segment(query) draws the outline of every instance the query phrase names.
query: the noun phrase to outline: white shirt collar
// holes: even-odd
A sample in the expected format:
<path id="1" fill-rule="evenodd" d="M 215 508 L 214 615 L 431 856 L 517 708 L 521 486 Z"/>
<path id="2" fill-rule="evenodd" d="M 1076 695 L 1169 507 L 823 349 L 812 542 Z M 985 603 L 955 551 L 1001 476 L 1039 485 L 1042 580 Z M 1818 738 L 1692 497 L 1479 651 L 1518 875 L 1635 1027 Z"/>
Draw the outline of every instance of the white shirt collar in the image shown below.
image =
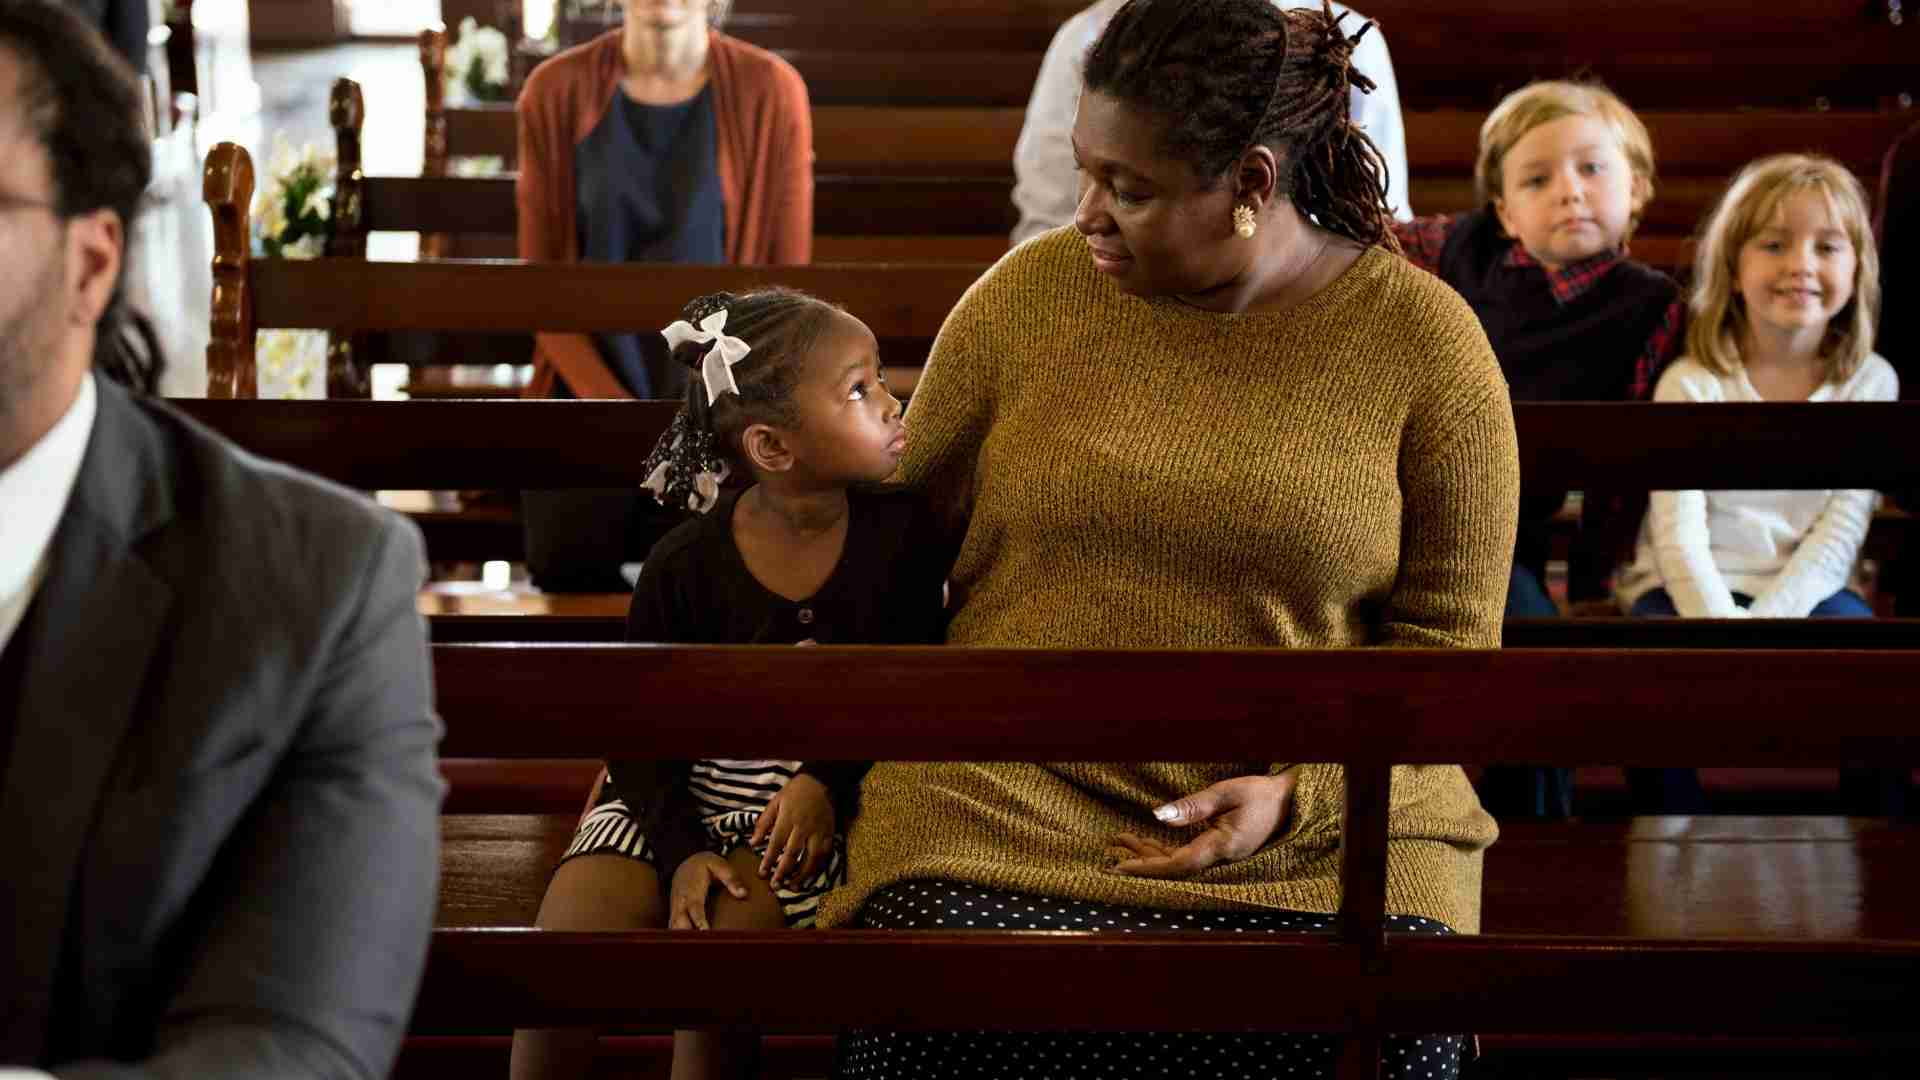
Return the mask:
<path id="1" fill-rule="evenodd" d="M 91 372 L 83 380 L 75 399 L 61 419 L 24 455 L 0 473 L 0 542 L 0 648 L 4 648 L 32 599 L 45 570 L 49 547 L 75 487 L 97 413 L 97 392 Z"/>

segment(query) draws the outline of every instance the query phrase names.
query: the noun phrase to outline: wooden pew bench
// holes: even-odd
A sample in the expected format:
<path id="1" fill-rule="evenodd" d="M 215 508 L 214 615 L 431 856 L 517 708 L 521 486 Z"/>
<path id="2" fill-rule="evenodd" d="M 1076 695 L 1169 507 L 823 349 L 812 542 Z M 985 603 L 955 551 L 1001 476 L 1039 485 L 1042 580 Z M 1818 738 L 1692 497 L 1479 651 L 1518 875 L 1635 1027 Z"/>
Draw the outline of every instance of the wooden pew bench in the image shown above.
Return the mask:
<path id="1" fill-rule="evenodd" d="M 1698 652 L 1061 652 L 1028 650 L 612 648 L 436 646 L 435 662 L 449 753 L 748 754 L 978 760 L 1143 759 L 1173 745 L 1198 758 L 1257 756 L 1348 762 L 1340 932 L 1322 939 L 1103 938 L 1009 933 L 552 934 L 491 928 L 522 923 L 569 818 L 449 819 L 445 900 L 413 1029 L 419 1034 L 494 1033 L 516 1023 L 587 1023 L 635 1028 L 749 1021 L 767 1031 L 822 1031 L 849 1024 L 1246 1030 L 1278 1025 L 1347 1035 L 1341 1076 L 1370 1076 L 1382 1031 L 1479 1030 L 1498 1051 L 1590 1055 L 1594 1046 L 1655 1055 L 1802 1045 L 1863 1054 L 1913 1045 L 1909 1007 L 1920 969 L 1920 924 L 1909 903 L 1915 830 L 1838 821 L 1748 822 L 1653 819 L 1628 826 L 1513 829 L 1488 855 L 1484 935 L 1453 940 L 1377 936 L 1383 895 L 1388 760 L 1547 760 L 1603 751 L 1643 766 L 1701 757 L 1733 764 L 1915 760 L 1920 738 L 1894 717 L 1914 705 L 1913 653 L 1793 652 L 1753 670 Z M 808 1000 L 746 1003 L 724 991 L 731 963 L 827 969 Z M 1137 988 L 1219 981 L 1277 963 L 1300 975 L 1250 999 L 1140 994 Z M 622 974 L 668 967 L 684 975 L 667 985 Z M 853 689 L 834 674 L 851 662 L 869 676 Z M 766 725 L 766 702 L 778 700 L 782 723 Z"/>
<path id="2" fill-rule="evenodd" d="M 817 163 L 815 259 L 822 263 L 908 260 L 945 263 L 977 273 L 1002 253 L 1012 222 L 1010 163 L 1022 110 L 821 106 L 815 109 Z M 425 176 L 367 178 L 360 170 L 359 139 L 365 111 L 358 86 L 343 78 L 336 86 L 331 111 L 337 134 L 338 194 L 327 251 L 334 256 L 364 257 L 368 234 L 378 231 L 420 231 L 426 252 L 511 257 L 516 216 L 512 178 L 446 177 L 449 146 L 511 156 L 515 125 L 511 109 L 501 106 L 449 110 L 429 102 Z M 1688 237 L 1733 170 L 1753 156 L 1772 150 L 1822 148 L 1867 175 L 1908 118 L 1898 113 L 1767 112 L 1650 114 L 1648 119 L 1662 153 L 1659 195 L 1649 207 L 1633 246 L 1637 256 L 1684 278 L 1691 253 Z M 1412 199 L 1424 213 L 1473 207 L 1471 168 L 1480 114 L 1460 109 L 1408 115 Z M 476 338 L 470 334 L 442 343 L 434 362 L 524 364 L 531 353 L 524 334 Z M 905 385 L 926 350 L 928 334 L 883 342 L 883 355 Z M 393 353 L 389 335 L 356 337 L 355 364 L 416 359 Z"/>
<path id="3" fill-rule="evenodd" d="M 216 226 L 208 396 L 249 398 L 254 394 L 253 345 L 257 329 L 281 327 L 324 328 L 346 338 L 363 332 L 457 330 L 508 334 L 539 330 L 578 332 L 657 329 L 677 319 L 687 299 L 723 289 L 740 291 L 767 284 L 789 285 L 835 300 L 859 314 L 881 340 L 884 363 L 917 368 L 949 310 L 984 268 L 980 265 L 927 263 L 788 267 L 573 263 L 556 265 L 443 262 L 392 263 L 360 261 L 365 251 L 349 240 L 363 219 L 370 192 L 358 182 L 357 157 L 339 189 L 330 258 L 311 260 L 253 259 L 250 254 L 248 209 L 254 184 L 253 164 L 243 148 L 223 142 L 210 153 L 203 188 Z"/>
<path id="4" fill-rule="evenodd" d="M 1410 107 L 1489 107 L 1500 94 L 1532 78 L 1586 75 L 1601 78 L 1639 107 L 1876 105 L 1920 92 L 1910 62 L 1919 34 L 1896 4 L 1830 0 L 1767 8 L 1725 0 L 1679 5 L 1659 0 L 1633 0 L 1609 5 L 1603 19 L 1583 17 L 1568 5 L 1513 0 L 1375 0 L 1360 9 L 1386 29 L 1401 98 Z M 739 0 L 729 17 L 727 32 L 783 55 L 800 71 L 815 102 L 838 104 L 1025 104 L 1044 52 L 1060 22 L 1084 5 L 1008 0 L 894 7 L 857 0 L 829 3 Z M 583 19 L 562 28 L 563 43 L 582 42 L 608 29 L 603 20 Z"/>
<path id="5" fill-rule="evenodd" d="M 672 402 L 234 402 L 182 401 L 180 406 L 250 449 L 360 488 L 612 487 L 637 485 L 641 455 L 621 453 L 620 447 L 652 446 L 678 406 Z M 1857 487 L 1898 490 L 1915 486 L 1920 438 L 1911 403 L 1714 405 L 1522 403 L 1514 408 L 1522 452 L 1523 485 L 1540 490 L 1608 485 L 1629 490 L 1679 486 L 1712 489 Z M 253 267 L 256 284 L 265 284 L 254 310 L 280 318 L 299 318 L 312 289 L 332 289 L 337 282 L 309 263 Z M 396 288 L 429 275 L 442 282 L 504 276 L 528 307 L 556 299 L 556 292 L 529 291 L 540 278 L 531 268 L 480 267 L 373 264 L 378 282 Z M 430 548 L 442 558 L 511 557 L 509 549 L 477 546 L 512 534 L 517 525 L 486 522 L 464 540 L 445 519 L 426 519 Z M 1898 543 L 1910 529 L 1909 519 L 1891 516 L 1881 556 L 1907 557 Z M 389 323 L 413 317 L 407 310 L 375 309 L 367 317 Z M 615 276 L 642 277 L 649 268 L 616 267 Z"/>
<path id="6" fill-rule="evenodd" d="M 1644 818 L 1617 824 L 1506 823 L 1485 861 L 1483 922 L 1488 933 L 1599 938 L 1761 938 L 1842 941 L 1854 938 L 1920 939 L 1920 914 L 1902 900 L 1900 883 L 1920 884 L 1920 829 L 1836 818 L 1716 818 Z M 443 817 L 438 928 L 530 926 L 551 872 L 571 837 L 576 813 L 545 814 L 449 814 Z M 458 1040 L 413 1040 L 395 1076 L 440 1075 L 456 1059 L 470 1072 L 504 1070 L 508 1039 L 498 1034 Z M 604 1039 L 599 1074 L 664 1076 L 671 1049 L 666 1037 L 616 1036 Z M 773 1076 L 830 1074 L 831 1037 L 770 1039 L 765 1053 Z M 1483 1068 L 1521 1061 L 1542 1068 L 1567 1049 L 1559 1040 L 1508 1036 L 1485 1039 Z M 1666 1063 L 1699 1049 L 1676 1040 L 1656 1044 Z M 1606 1049 L 1615 1060 L 1652 1050 L 1623 1044 Z M 1829 1056 L 1841 1048 L 1823 1045 L 1818 1052 Z M 1603 1048 L 1580 1047 L 1583 1058 Z"/>
<path id="7" fill-rule="evenodd" d="M 1920 619 L 1792 620 L 1631 619 L 1623 618 L 1509 619 L 1502 641 L 1506 648 L 1615 649 L 1720 649 L 1746 653 L 1803 649 L 1920 650 Z M 527 597 L 523 607 L 455 611 L 441 601 L 426 614 L 435 643 L 533 642 L 547 644 L 623 641 L 627 595 L 599 596 Z M 448 812 L 484 814 L 547 811 L 573 815 L 599 775 L 600 762 L 588 759 L 529 762 L 452 758 L 441 761 L 449 785 Z M 1702 786 L 1718 813 L 1805 815 L 1838 813 L 1841 805 L 1836 770 L 1812 768 L 1749 769 L 1709 768 L 1700 771 Z M 1580 812 L 1586 818 L 1628 817 L 1633 813 L 1624 773 L 1616 767 L 1590 766 L 1575 770 Z"/>
<path id="8" fill-rule="evenodd" d="M 637 483 L 637 460 L 610 448 L 652 442 L 676 408 L 672 403 L 540 402 L 278 402 L 182 401 L 180 407 L 255 452 L 364 488 L 465 488 L 487 483 L 515 486 L 622 485 Z M 1527 482 L 1541 486 L 1585 486 L 1606 477 L 1629 484 L 1688 482 L 1721 487 L 1755 486 L 1911 485 L 1920 427 L 1909 418 L 1916 406 L 1522 405 L 1517 406 Z M 1586 619 L 1518 621 L 1508 626 L 1508 645 L 1574 648 L 1704 647 L 1727 648 L 1914 648 L 1914 624 L 1885 619 L 1874 623 Z M 625 596 L 498 598 L 432 597 L 422 601 L 437 640 L 454 641 L 614 641 L 624 633 Z M 574 809 L 593 776 L 593 763 L 572 761 L 510 767 L 491 761 L 449 762 L 453 806 L 462 810 Z M 461 535 L 474 524 L 457 516 L 417 515 L 436 556 L 506 555 Z M 1771 809 L 1820 803 L 1832 787 L 1818 777 L 1802 778 L 1765 796 Z M 1583 775 L 1584 790 L 1616 789 L 1618 775 Z M 518 539 L 517 522 L 476 523 Z M 1752 787 L 1753 777 L 1724 777 L 1736 793 Z M 1636 432 L 1632 443 L 1614 437 L 1622 429 Z M 1831 456 L 1814 456 L 1808 447 L 1826 447 Z"/>
<path id="9" fill-rule="evenodd" d="M 899 256 L 904 239 L 881 245 L 876 237 L 913 237 L 922 257 L 990 259 L 998 254 L 1013 221 L 1011 160 L 1024 109 L 819 105 L 813 110 L 816 159 L 816 259 L 837 261 Z M 1738 167 L 1770 152 L 1816 150 L 1831 155 L 1863 177 L 1871 177 L 1892 140 L 1914 122 L 1911 111 L 1730 110 L 1645 112 L 1658 160 L 1656 191 L 1634 244 L 1636 256 L 1661 267 L 1681 268 L 1691 256 L 1684 243 Z M 1411 203 L 1420 214 L 1473 209 L 1472 172 L 1482 111 L 1445 109 L 1405 112 Z M 368 178 L 384 206 L 418 208 L 418 215 L 388 215 L 388 228 L 411 222 L 422 230 L 511 234 L 513 217 L 510 178 L 454 181 L 417 191 L 403 177 Z M 427 123 L 443 127 L 445 153 L 498 155 L 513 160 L 514 118 L 511 110 L 495 107 L 447 110 Z M 459 210 L 436 211 L 452 191 L 469 184 Z M 445 176 L 430 150 L 426 175 Z"/>

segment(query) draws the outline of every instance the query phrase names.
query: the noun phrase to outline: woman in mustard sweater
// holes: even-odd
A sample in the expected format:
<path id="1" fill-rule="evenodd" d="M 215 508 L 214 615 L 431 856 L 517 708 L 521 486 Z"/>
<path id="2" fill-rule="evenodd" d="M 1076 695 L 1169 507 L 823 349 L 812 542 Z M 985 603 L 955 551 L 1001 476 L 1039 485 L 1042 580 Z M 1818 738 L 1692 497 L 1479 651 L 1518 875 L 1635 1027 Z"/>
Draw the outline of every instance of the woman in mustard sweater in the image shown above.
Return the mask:
<path id="1" fill-rule="evenodd" d="M 1115 647 L 1496 647 L 1516 524 L 1519 464 L 1506 388 L 1480 323 L 1456 293 L 1392 252 L 1377 152 L 1348 119 L 1352 41 L 1323 10 L 1280 11 L 1266 0 L 1132 0 L 1091 50 L 1072 140 L 1083 179 L 1075 222 L 1021 244 L 969 290 L 944 325 L 909 412 L 913 437 L 900 478 L 929 494 L 965 537 L 951 575 L 951 643 L 974 646 Z M 868 776 L 850 840 L 850 884 L 828 897 L 823 924 L 888 928 L 964 928 L 968 904 L 995 906 L 995 920 L 1035 929 L 1163 929 L 1174 923 L 1242 931 L 1326 929 L 1338 904 L 1339 768 L 1325 765 L 1244 760 L 1210 765 L 880 763 Z M 1091 1073 L 1306 1076 L 1331 1067 L 1326 1037 L 1107 1036 L 1075 1034 L 858 1032 L 842 1044 L 842 1076 L 1026 1075 L 1016 1061 L 1101 1062 Z M 1477 932 L 1481 853 L 1496 833 L 1458 766 L 1395 769 L 1388 896 L 1398 930 Z M 1439 1036 L 1390 1042 L 1389 1071 L 1451 1076 L 1460 1039 Z"/>

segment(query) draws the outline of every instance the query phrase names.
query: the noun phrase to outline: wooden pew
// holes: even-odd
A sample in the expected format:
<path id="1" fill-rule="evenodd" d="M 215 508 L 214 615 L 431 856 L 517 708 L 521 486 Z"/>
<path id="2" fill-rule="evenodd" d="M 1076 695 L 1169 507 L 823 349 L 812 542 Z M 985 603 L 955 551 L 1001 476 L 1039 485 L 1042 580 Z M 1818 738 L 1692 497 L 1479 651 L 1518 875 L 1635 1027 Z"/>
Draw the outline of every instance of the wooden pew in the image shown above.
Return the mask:
<path id="1" fill-rule="evenodd" d="M 636 484 L 637 459 L 614 448 L 651 443 L 672 415 L 671 403 L 543 402 L 416 402 L 410 403 L 189 401 L 180 406 L 245 447 L 359 487 L 465 488 L 490 483 L 545 487 Z M 1629 485 L 1688 483 L 1720 487 L 1912 484 L 1920 429 L 1912 417 L 1920 405 L 1824 406 L 1522 405 L 1516 407 L 1528 483 L 1578 488 L 1605 481 Z M 1785 621 L 1713 622 L 1602 619 L 1509 624 L 1508 645 L 1583 648 L 1684 646 L 1751 649 L 1913 647 L 1915 624 Z M 539 597 L 537 607 L 480 608 L 437 597 L 427 611 L 439 641 L 613 641 L 624 634 L 625 597 Z M 561 763 L 542 770 L 503 771 L 493 763 L 459 763 L 449 766 L 457 806 L 467 809 L 571 808 L 591 781 L 592 764 Z M 419 519 L 435 557 L 511 557 L 520 540 L 516 523 L 494 523 L 496 548 L 458 548 L 463 522 Z M 1896 555 L 1897 531 L 1880 554 Z M 1622 429 L 1636 432 L 1632 442 L 1615 437 Z"/>
<path id="2" fill-rule="evenodd" d="M 777 282 L 845 303 L 881 337 L 884 363 L 918 365 L 945 315 L 983 268 L 976 264 L 877 264 L 794 267 L 566 264 L 564 269 L 521 263 L 420 262 L 410 264 L 346 261 L 362 254 L 369 202 L 377 206 L 378 188 L 358 175 L 357 156 L 344 153 L 355 165 L 336 193 L 335 230 L 326 259 L 254 261 L 248 250 L 248 208 L 253 186 L 253 164 L 243 148 L 224 142 L 209 154 L 203 190 L 216 224 L 209 397 L 253 397 L 253 334 L 259 328 L 292 327 L 328 329 L 341 338 L 368 331 L 456 329 L 503 334 L 539 330 L 582 332 L 655 329 L 673 321 L 688 298 L 721 289 L 740 290 Z"/>
<path id="3" fill-rule="evenodd" d="M 652 445 L 678 407 L 675 402 L 557 401 L 425 401 L 421 402 L 239 401 L 184 399 L 173 404 L 249 449 L 356 487 L 457 488 L 486 483 L 551 487 L 602 487 L 638 484 L 643 456 L 609 452 L 621 446 Z M 1764 487 L 1782 489 L 1866 487 L 1885 490 L 1913 484 L 1920 464 L 1920 403 L 1522 403 L 1515 404 L 1523 486 L 1543 490 L 1600 484 L 1628 489 Z M 453 283 L 469 297 L 489 277 L 510 284 L 519 304 L 533 306 L 555 297 L 571 278 L 540 277 L 538 267 L 484 264 L 373 264 L 380 270 L 366 290 L 430 281 Z M 281 304 L 296 296 L 300 276 L 324 268 L 317 262 L 292 263 L 287 277 L 256 276 L 271 283 L 261 303 Z M 384 323 L 423 324 L 436 316 L 432 303 L 419 310 L 384 309 L 373 317 Z M 594 324 L 624 300 L 601 301 L 590 297 L 571 314 L 581 323 Z M 492 311 L 482 317 L 510 320 L 516 313 Z M 647 267 L 608 267 L 617 276 Z"/>
<path id="4" fill-rule="evenodd" d="M 1651 766 L 1691 758 L 1746 764 L 1914 760 L 1920 741 L 1898 717 L 1915 705 L 1911 653 L 1786 652 L 1761 671 L 1730 665 L 1713 653 L 1369 651 L 1100 652 L 874 649 L 515 648 L 509 664 L 489 646 L 435 647 L 450 753 L 554 753 L 870 755 L 896 759 L 1031 760 L 1224 756 L 1346 761 L 1348 785 L 1340 932 L 1322 939 L 1091 938 L 1005 933 L 575 934 L 439 929 L 414 1027 L 417 1032 L 477 1031 L 520 1023 L 751 1023 L 768 1030 L 816 1030 L 854 1023 L 954 1026 L 1258 1029 L 1276 1026 L 1349 1035 L 1341 1076 L 1368 1076 L 1383 1031 L 1468 1030 L 1527 1038 L 1565 1035 L 1574 1046 L 1655 1035 L 1769 1040 L 1820 1037 L 1868 1048 L 1912 1045 L 1908 1011 L 1920 936 L 1903 888 L 1870 868 L 1910 873 L 1910 861 L 1879 846 L 1910 847 L 1914 833 L 1815 824 L 1813 836 L 1708 833 L 1746 845 L 1689 850 L 1686 822 L 1656 823 L 1654 835 L 1615 832 L 1607 843 L 1630 848 L 1622 886 L 1579 889 L 1569 869 L 1575 842 L 1552 836 L 1538 858 L 1489 859 L 1488 934 L 1472 939 L 1382 936 L 1389 761 L 1577 759 L 1599 753 Z M 744 1002 L 721 991 L 720 974 L 750 953 L 753 963 L 832 969 L 805 1002 Z M 1141 995 L 1136 988 L 1230 980 L 1241 966 L 1284 964 L 1302 976 L 1223 1007 L 1214 995 Z M 1823 844 L 1857 891 L 1820 898 L 1829 874 L 1793 872 L 1798 851 Z M 1534 905 L 1531 927 L 1512 915 L 1545 888 L 1586 901 L 1570 910 Z M 638 986 L 619 972 L 667 967 L 689 973 L 684 982 Z M 867 678 L 852 692 L 835 673 L 856 662 Z M 1694 889 L 1664 889 L 1691 865 Z M 1749 869 L 1722 876 L 1728 857 L 1748 859 Z M 782 723 L 767 725 L 765 702 L 778 700 Z M 469 892 L 450 873 L 450 903 Z"/>
<path id="5" fill-rule="evenodd" d="M 207 400 L 176 403 L 249 449 L 361 488 L 600 487 L 638 484 L 641 457 L 622 448 L 652 445 L 678 408 L 673 402 L 545 402 L 427 401 L 400 403 Z M 1863 486 L 1896 491 L 1914 486 L 1920 436 L 1913 403 L 1700 405 L 1521 403 L 1514 409 L 1522 449 L 1523 483 L 1540 490 L 1610 485 L 1616 489 Z M 431 552 L 443 559 L 511 558 L 517 550 L 517 525 L 499 517 L 483 522 L 423 518 Z M 466 275 L 532 281 L 531 267 L 375 264 L 381 273 L 370 289 L 428 279 L 460 282 L 448 296 L 479 295 Z M 1885 514 L 1875 531 L 1876 557 L 1893 558 L 1906 549 L 1912 520 Z M 269 279 L 277 291 L 271 304 L 306 305 L 291 281 Z M 511 291 L 535 306 L 545 295 L 524 283 Z M 319 269 L 311 264 L 291 264 L 300 274 Z"/>
<path id="6" fill-rule="evenodd" d="M 1920 937 L 1920 924 L 1895 883 L 1914 877 L 1920 829 L 1830 818 L 1722 818 L 1704 819 L 1647 818 L 1616 824 L 1503 823 L 1501 837 L 1486 855 L 1483 921 L 1489 933 L 1598 938 L 1905 938 Z M 442 818 L 441 892 L 436 925 L 443 928 L 529 926 L 553 866 L 572 834 L 574 814 L 451 814 Z M 508 1048 L 504 1035 L 458 1040 L 410 1039 L 395 1077 L 445 1075 L 449 1061 L 467 1063 L 466 1073 L 503 1068 Z M 663 1037 L 603 1037 L 596 1074 L 664 1076 L 671 1043 Z M 768 1038 L 762 1065 L 774 1075 L 825 1076 L 832 1072 L 830 1038 Z M 1569 1051 L 1565 1041 L 1536 1036 L 1484 1037 L 1481 1069 L 1521 1063 L 1543 1070 Z M 1812 1073 L 1850 1047 L 1784 1039 L 1767 1053 L 1788 1055 Z M 1655 1050 L 1647 1046 L 1600 1048 L 1589 1044 L 1576 1049 L 1587 1066 L 1603 1051 L 1617 1068 L 1636 1056 L 1644 1069 Z M 1701 1048 L 1665 1038 L 1654 1043 L 1668 1061 Z"/>
<path id="7" fill-rule="evenodd" d="M 1011 162 L 1023 109 L 819 105 L 814 110 L 816 161 L 816 258 L 826 262 L 899 257 L 986 259 L 997 258 L 1013 220 Z M 1636 257 L 1679 273 L 1691 257 L 1686 240 L 1715 200 L 1729 177 L 1748 160 L 1772 152 L 1816 150 L 1833 156 L 1862 176 L 1871 176 L 1886 148 L 1913 121 L 1909 112 L 1750 110 L 1645 112 L 1659 162 L 1656 193 L 1633 244 Z M 509 234 L 515 219 L 510 178 L 425 183 L 398 177 L 370 178 L 385 227 Z M 1482 112 L 1450 109 L 1406 112 L 1411 201 L 1421 214 L 1473 209 L 1472 169 Z M 429 131 L 444 123 L 446 152 L 513 156 L 514 119 L 510 108 L 447 109 L 442 117 L 429 119 Z M 428 168 L 429 175 L 445 171 L 444 162 Z"/>
<path id="8" fill-rule="evenodd" d="M 1824 0 L 1767 9 L 1728 0 L 1683 4 L 1670 0 L 1635 0 L 1609 5 L 1602 19 L 1569 3 L 1540 4 L 1523 0 L 1378 0 L 1360 7 L 1386 31 L 1402 99 L 1410 107 L 1488 108 L 1503 93 L 1532 78 L 1589 75 L 1602 79 L 1639 107 L 1880 106 L 1920 91 L 1911 62 L 1919 35 L 1897 3 Z M 1024 0 L 894 7 L 858 1 L 818 5 L 781 0 L 749 6 L 742 0 L 730 15 L 727 32 L 780 53 L 800 71 L 816 103 L 1024 105 L 1053 32 L 1083 4 L 1035 4 Z M 576 44 L 606 30 L 604 22 L 583 20 L 562 30 L 562 41 Z"/>

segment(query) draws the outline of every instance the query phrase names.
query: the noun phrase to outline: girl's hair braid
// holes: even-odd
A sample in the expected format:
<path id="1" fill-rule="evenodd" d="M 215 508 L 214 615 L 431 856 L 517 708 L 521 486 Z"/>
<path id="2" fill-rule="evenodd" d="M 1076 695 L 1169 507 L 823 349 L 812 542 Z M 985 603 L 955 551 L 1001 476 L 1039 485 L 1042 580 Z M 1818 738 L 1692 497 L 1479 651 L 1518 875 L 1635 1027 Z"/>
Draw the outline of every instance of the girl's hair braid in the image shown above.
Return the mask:
<path id="1" fill-rule="evenodd" d="M 728 312 L 723 334 L 745 340 L 751 351 L 730 370 L 740 393 L 726 393 L 710 404 L 700 370 L 711 343 L 687 341 L 672 351 L 672 358 L 692 370 L 683 406 L 642 467 L 649 487 L 663 505 L 704 511 L 710 506 L 721 479 L 746 469 L 740 442 L 745 429 L 758 422 L 793 428 L 800 420 L 792 398 L 801 376 L 805 356 L 840 307 L 796 290 L 774 287 L 742 294 L 716 293 L 698 297 L 683 308 L 682 319 L 695 325 L 718 311 Z"/>
<path id="2" fill-rule="evenodd" d="M 1380 152 L 1351 119 L 1351 90 L 1373 91 L 1374 82 L 1352 68 L 1352 54 L 1371 22 L 1349 39 L 1326 0 L 1321 9 L 1278 10 L 1269 0 L 1128 0 L 1088 53 L 1084 87 L 1151 110 L 1164 120 L 1163 152 L 1187 162 L 1208 183 L 1218 183 L 1252 145 L 1270 146 L 1284 163 L 1281 185 L 1296 207 L 1324 227 L 1364 244 L 1395 247 L 1386 198 L 1386 164 Z"/>

